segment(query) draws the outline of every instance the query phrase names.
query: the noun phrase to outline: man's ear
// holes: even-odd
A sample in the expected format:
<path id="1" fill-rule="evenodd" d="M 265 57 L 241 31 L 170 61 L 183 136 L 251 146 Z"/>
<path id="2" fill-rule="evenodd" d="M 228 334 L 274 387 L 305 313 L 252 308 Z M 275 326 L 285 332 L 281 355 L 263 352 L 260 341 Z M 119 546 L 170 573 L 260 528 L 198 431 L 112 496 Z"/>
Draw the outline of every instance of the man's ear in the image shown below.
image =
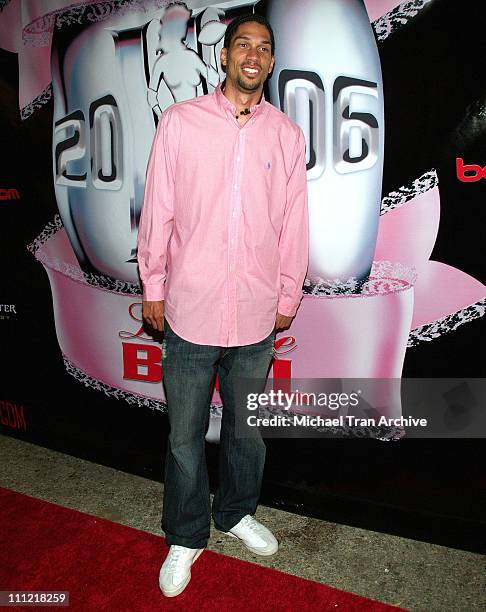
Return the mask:
<path id="1" fill-rule="evenodd" d="M 224 47 L 223 47 L 220 52 L 220 62 L 222 67 L 225 67 L 227 62 L 227 49 Z"/>
<path id="2" fill-rule="evenodd" d="M 269 70 L 269 74 L 271 74 L 273 70 L 275 62 L 275 58 L 273 56 L 272 59 Z"/>

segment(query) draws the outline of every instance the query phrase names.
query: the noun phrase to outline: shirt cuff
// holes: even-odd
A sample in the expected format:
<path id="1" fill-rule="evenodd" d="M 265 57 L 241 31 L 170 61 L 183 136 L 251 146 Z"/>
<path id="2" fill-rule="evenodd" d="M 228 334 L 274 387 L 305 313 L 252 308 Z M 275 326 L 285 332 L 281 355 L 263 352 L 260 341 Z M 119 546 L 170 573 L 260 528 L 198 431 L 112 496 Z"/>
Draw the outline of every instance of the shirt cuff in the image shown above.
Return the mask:
<path id="1" fill-rule="evenodd" d="M 165 299 L 165 293 L 163 284 L 158 283 L 156 284 L 143 284 L 143 301 L 160 301 Z"/>
<path id="2" fill-rule="evenodd" d="M 290 298 L 284 296 L 279 299 L 278 304 L 277 312 L 285 316 L 294 317 L 300 303 L 302 296 L 299 299 L 297 303 Z"/>

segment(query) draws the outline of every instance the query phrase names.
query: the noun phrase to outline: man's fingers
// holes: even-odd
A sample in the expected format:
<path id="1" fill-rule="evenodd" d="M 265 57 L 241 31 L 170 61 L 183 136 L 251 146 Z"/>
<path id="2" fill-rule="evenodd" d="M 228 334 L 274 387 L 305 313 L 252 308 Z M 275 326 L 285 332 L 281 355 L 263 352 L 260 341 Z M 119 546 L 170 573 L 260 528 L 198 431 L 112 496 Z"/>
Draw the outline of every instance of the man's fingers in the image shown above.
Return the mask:
<path id="1" fill-rule="evenodd" d="M 163 318 L 162 318 L 151 317 L 147 319 L 151 326 L 155 329 L 159 331 L 163 331 Z"/>
<path id="2" fill-rule="evenodd" d="M 158 330 L 159 331 L 163 331 L 163 316 L 159 317 L 156 317 L 152 315 L 143 315 L 144 320 L 153 328 Z"/>
<path id="3" fill-rule="evenodd" d="M 276 331 L 283 331 L 289 328 L 292 321 L 292 317 L 288 317 L 279 313 L 278 312 L 276 319 Z"/>
<path id="4" fill-rule="evenodd" d="M 164 330 L 164 302 L 162 301 L 158 302 L 144 301 L 142 305 L 142 318 L 154 329 L 161 332 Z"/>

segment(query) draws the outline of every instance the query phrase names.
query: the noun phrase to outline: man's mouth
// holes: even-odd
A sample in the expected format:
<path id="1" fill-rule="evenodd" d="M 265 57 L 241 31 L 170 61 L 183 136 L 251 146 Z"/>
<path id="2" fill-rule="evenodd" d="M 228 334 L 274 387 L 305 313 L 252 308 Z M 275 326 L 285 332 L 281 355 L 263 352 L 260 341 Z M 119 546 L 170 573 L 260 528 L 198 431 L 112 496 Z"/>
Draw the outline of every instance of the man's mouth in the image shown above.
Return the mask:
<path id="1" fill-rule="evenodd" d="M 242 70 L 246 75 L 251 76 L 255 76 L 260 73 L 260 69 L 256 67 L 249 66 L 246 66 L 242 67 Z"/>

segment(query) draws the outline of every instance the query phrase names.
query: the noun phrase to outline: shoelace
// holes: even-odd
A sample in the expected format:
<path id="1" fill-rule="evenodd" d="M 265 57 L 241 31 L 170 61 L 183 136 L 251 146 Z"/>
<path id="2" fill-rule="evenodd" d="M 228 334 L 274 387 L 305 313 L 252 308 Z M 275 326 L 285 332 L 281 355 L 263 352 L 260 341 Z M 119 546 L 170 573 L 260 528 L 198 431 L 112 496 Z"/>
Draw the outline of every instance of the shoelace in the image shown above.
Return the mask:
<path id="1" fill-rule="evenodd" d="M 243 519 L 243 525 L 248 527 L 252 530 L 254 531 L 258 531 L 260 527 L 260 526 L 254 518 L 250 516 L 248 516 Z"/>
<path id="2" fill-rule="evenodd" d="M 176 564 L 183 552 L 183 548 L 174 546 L 175 547 L 171 549 L 170 554 L 171 555 L 169 561 L 169 569 L 172 570 L 172 569 Z"/>

